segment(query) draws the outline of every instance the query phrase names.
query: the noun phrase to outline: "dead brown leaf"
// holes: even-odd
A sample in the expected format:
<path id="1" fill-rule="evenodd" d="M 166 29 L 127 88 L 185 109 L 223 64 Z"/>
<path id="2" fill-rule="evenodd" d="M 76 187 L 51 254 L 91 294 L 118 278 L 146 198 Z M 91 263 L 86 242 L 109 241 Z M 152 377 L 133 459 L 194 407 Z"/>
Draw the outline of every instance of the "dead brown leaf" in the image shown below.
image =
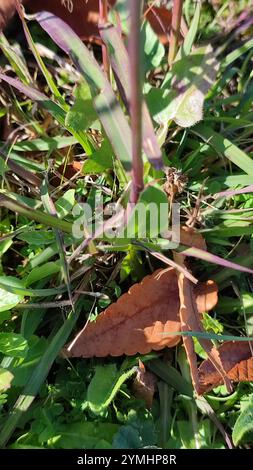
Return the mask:
<path id="1" fill-rule="evenodd" d="M 181 330 L 186 333 L 195 332 L 204 332 L 199 314 L 198 307 L 202 308 L 204 307 L 208 307 L 207 300 L 202 297 L 200 291 L 199 306 L 197 303 L 195 292 L 192 284 L 183 274 L 178 272 L 178 283 L 180 303 L 180 312 Z M 207 354 L 210 361 L 218 372 L 229 392 L 232 391 L 232 386 L 231 382 L 228 378 L 218 351 L 214 346 L 211 340 L 205 339 L 199 337 L 198 340 L 204 350 Z M 183 335 L 183 342 L 189 362 L 192 380 L 195 391 L 199 394 L 201 393 L 201 388 L 197 365 L 197 358 L 194 347 L 193 338 L 189 335 Z M 198 248 L 205 249 L 205 242 L 201 234 L 188 227 L 183 227 L 183 230 L 181 230 L 181 243 Z M 174 253 L 174 260 L 183 267 L 186 267 L 184 254 Z M 184 243 L 182 240 L 184 236 Z M 206 311 L 206 308 L 205 309 L 201 311 Z"/>
<path id="2" fill-rule="evenodd" d="M 179 343 L 181 335 L 166 335 L 166 333 L 173 333 L 180 332 L 181 328 L 179 313 L 180 305 L 176 270 L 172 268 L 158 270 L 151 275 L 145 277 L 141 283 L 133 285 L 128 292 L 120 297 L 117 302 L 111 305 L 97 317 L 96 321 L 89 323 L 77 336 L 65 351 L 70 357 L 98 357 L 127 355 L 144 354 L 154 350 L 160 350 L 166 347 L 172 347 Z M 217 288 L 214 283 L 212 289 L 207 285 L 207 295 L 210 299 L 205 301 L 206 305 L 213 306 L 217 299 Z M 201 296 L 198 305 L 203 305 L 204 286 L 201 290 Z"/>
<path id="3" fill-rule="evenodd" d="M 229 379 L 234 382 L 253 381 L 253 359 L 250 347 L 248 342 L 233 341 L 222 344 L 218 349 L 220 358 L 222 362 L 224 370 L 225 370 Z M 222 378 L 208 358 L 207 360 L 203 361 L 198 370 L 201 390 L 201 394 L 205 393 L 222 384 Z"/>
<path id="4" fill-rule="evenodd" d="M 35 13 L 44 10 L 48 11 L 63 19 L 83 40 L 94 42 L 101 43 L 98 27 L 99 17 L 99 0 L 91 0 L 87 1 L 83 0 L 21 0 L 21 2 L 26 8 L 28 12 Z M 146 17 L 162 43 L 168 44 L 168 33 L 171 23 L 171 12 L 163 7 L 153 7 L 147 10 Z M 0 0 L 0 32 L 8 23 L 8 22 L 15 12 L 15 0 Z M 109 0 L 108 5 L 113 6 L 117 0 Z"/>

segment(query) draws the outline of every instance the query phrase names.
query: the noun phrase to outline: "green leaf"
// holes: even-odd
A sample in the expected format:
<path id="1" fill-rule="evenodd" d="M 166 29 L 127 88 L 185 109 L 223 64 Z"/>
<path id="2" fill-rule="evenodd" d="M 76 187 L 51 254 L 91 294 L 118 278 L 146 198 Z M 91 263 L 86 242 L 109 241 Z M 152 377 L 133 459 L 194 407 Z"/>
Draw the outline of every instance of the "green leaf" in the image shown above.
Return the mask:
<path id="1" fill-rule="evenodd" d="M 252 442 L 252 434 L 250 439 L 248 440 L 247 441 L 247 436 L 248 434 L 253 432 L 253 397 L 251 397 L 251 399 L 247 406 L 244 408 L 236 422 L 234 426 L 232 437 L 234 444 L 237 445 L 241 442 Z"/>
<path id="2" fill-rule="evenodd" d="M 41 26 L 51 37 L 58 46 L 68 53 L 82 75 L 89 85 L 93 99 L 93 105 L 98 115 L 105 130 L 117 157 L 122 163 L 126 170 L 131 169 L 131 133 L 128 121 L 118 101 L 106 76 L 88 49 L 81 40 L 69 26 L 59 18 L 52 14 L 48 15 L 45 11 L 36 15 L 37 20 Z"/>
<path id="3" fill-rule="evenodd" d="M 128 425 L 122 426 L 114 438 L 113 443 L 113 448 L 120 449 L 137 449 L 156 445 L 156 438 L 154 426 L 153 421 L 146 419 L 143 421 L 137 420 Z"/>
<path id="4" fill-rule="evenodd" d="M 166 127 L 169 120 L 174 120 L 180 127 L 191 127 L 203 118 L 203 108 L 205 96 L 208 91 L 213 84 L 217 73 L 218 65 L 210 45 L 206 47 L 200 47 L 195 50 L 189 55 L 178 60 L 174 64 L 171 73 L 172 77 L 170 89 L 152 89 L 147 96 L 147 102 L 153 118 L 157 123 Z"/>
<path id="5" fill-rule="evenodd" d="M 40 230 L 36 231 L 32 230 L 34 231 L 25 232 L 17 236 L 18 239 L 26 242 L 31 245 L 41 246 L 51 244 L 55 239 L 54 235 L 52 231 Z"/>
<path id="6" fill-rule="evenodd" d="M 140 195 L 139 199 L 130 216 L 127 226 L 119 233 L 118 238 L 124 238 L 126 241 L 134 238 L 156 238 L 159 234 L 168 230 L 168 200 L 164 191 L 158 186 L 149 186 L 144 189 Z M 155 221 L 155 215 L 157 216 Z"/>
<path id="7" fill-rule="evenodd" d="M 12 373 L 7 370 L 3 368 L 0 368 L 0 393 L 4 391 L 5 391 L 11 387 L 11 383 L 14 377 Z"/>
<path id="8" fill-rule="evenodd" d="M 242 150 L 221 134 L 215 131 L 210 127 L 203 124 L 200 124 L 193 128 L 193 132 L 200 136 L 200 137 L 212 147 L 213 147 L 218 154 L 222 156 L 223 155 L 230 160 L 230 161 L 250 175 L 253 175 L 253 160 Z"/>
<path id="9" fill-rule="evenodd" d="M 28 346 L 27 342 L 23 337 L 23 336 L 19 334 L 9 333 L 0 333 L 0 352 L 7 356 L 16 357 L 25 357 L 28 350 Z"/>
<path id="10" fill-rule="evenodd" d="M 44 338 L 39 338 L 36 336 L 32 336 L 28 341 L 28 348 L 27 353 L 25 357 L 14 358 L 11 363 L 8 367 L 11 373 L 14 375 L 13 386 L 18 387 L 22 387 L 26 385 L 26 383 L 41 359 L 42 356 L 45 352 L 48 346 L 48 341 Z"/>
<path id="11" fill-rule="evenodd" d="M 0 325 L 7 321 L 11 319 L 11 315 L 10 311 L 3 311 L 5 312 L 1 312 L 0 315 Z"/>
<path id="12" fill-rule="evenodd" d="M 14 44 L 10 45 L 3 33 L 0 36 L 0 46 L 4 55 L 8 59 L 10 63 L 12 68 L 21 80 L 26 83 L 31 83 L 32 81 L 27 65 L 23 56 L 22 50 L 19 44 Z"/>
<path id="13" fill-rule="evenodd" d="M 73 449 L 82 449 L 103 448 L 110 447 L 114 436 L 120 427 L 117 424 L 109 423 L 82 421 L 84 422 L 71 423 L 61 426 L 58 432 L 59 435 L 56 441 L 56 448 Z"/>
<path id="14" fill-rule="evenodd" d="M 109 142 L 106 138 L 103 142 L 101 147 L 92 154 L 84 163 L 82 169 L 82 174 L 100 174 L 109 169 L 113 169 L 113 151 Z"/>
<path id="15" fill-rule="evenodd" d="M 13 150 L 18 152 L 37 151 L 51 152 L 57 149 L 60 149 L 74 145 L 79 141 L 73 136 L 59 136 L 49 137 L 45 135 L 42 139 L 35 139 L 24 141 L 18 142 L 13 146 Z"/>
<path id="16" fill-rule="evenodd" d="M 196 445 L 198 444 L 199 448 L 208 448 L 212 447 L 211 440 L 212 436 L 211 423 L 209 420 L 205 419 L 196 425 L 198 429 L 194 430 L 192 425 L 187 421 L 183 421 L 181 420 L 177 421 L 177 425 L 180 438 L 185 449 L 196 449 Z"/>
<path id="17" fill-rule="evenodd" d="M 60 218 L 63 218 L 70 213 L 75 203 L 75 190 L 73 189 L 69 189 L 71 190 L 66 191 L 63 196 L 59 198 L 55 204 L 55 207 Z"/>
<path id="18" fill-rule="evenodd" d="M 25 282 L 26 287 L 30 286 L 31 284 L 54 274 L 60 272 L 61 268 L 61 266 L 59 262 L 49 262 L 41 266 L 35 268 L 31 270 L 26 279 Z"/>
<path id="19" fill-rule="evenodd" d="M 136 370 L 136 365 L 126 372 L 122 371 L 117 371 L 117 367 L 116 364 L 108 364 L 103 366 L 97 366 L 95 370 L 95 374 L 90 383 L 88 387 L 87 393 L 87 397 L 88 405 L 91 411 L 95 414 L 101 414 L 109 405 L 122 385 Z"/>
<path id="20" fill-rule="evenodd" d="M 187 33 L 182 46 L 177 57 L 177 59 L 183 56 L 185 56 L 189 54 L 191 50 L 195 40 L 198 30 L 199 23 L 201 10 L 201 1 L 197 2 L 195 12 L 188 33 Z"/>
<path id="21" fill-rule="evenodd" d="M 148 21 L 144 21 L 141 31 L 142 38 L 144 50 L 144 69 L 145 73 L 160 66 L 160 65 L 165 54 L 165 49 L 159 40 L 156 34 L 153 30 Z"/>
<path id="22" fill-rule="evenodd" d="M 67 126 L 73 128 L 76 132 L 83 131 L 91 127 L 98 120 L 98 116 L 94 109 L 93 104 L 91 93 L 88 85 L 85 80 L 81 80 L 77 86 L 74 92 L 75 100 L 74 104 L 69 111 L 66 116 L 65 122 Z"/>
<path id="23" fill-rule="evenodd" d="M 23 300 L 23 295 L 21 294 L 8 292 L 5 290 L 1 288 L 0 289 L 0 312 L 8 311 L 9 310 L 13 308 Z"/>

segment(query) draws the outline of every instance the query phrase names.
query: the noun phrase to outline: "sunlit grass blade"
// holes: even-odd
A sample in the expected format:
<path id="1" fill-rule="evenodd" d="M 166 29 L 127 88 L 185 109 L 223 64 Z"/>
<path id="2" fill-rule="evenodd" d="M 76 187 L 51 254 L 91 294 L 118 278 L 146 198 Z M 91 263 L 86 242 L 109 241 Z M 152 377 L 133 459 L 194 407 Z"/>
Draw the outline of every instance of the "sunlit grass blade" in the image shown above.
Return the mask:
<path id="1" fill-rule="evenodd" d="M 15 46 L 11 45 L 6 38 L 2 32 L 0 35 L 0 47 L 3 53 L 8 60 L 16 74 L 24 83 L 28 84 L 32 84 L 32 79 L 24 59 L 20 54 L 21 48 L 20 48 L 16 52 Z"/>
<path id="2" fill-rule="evenodd" d="M 0 448 L 3 448 L 6 444 L 14 431 L 24 413 L 26 412 L 33 402 L 48 374 L 54 362 L 60 351 L 66 342 L 78 318 L 81 309 L 80 305 L 76 305 L 76 310 L 71 312 L 57 333 L 52 340 L 32 374 L 18 399 L 15 404 L 12 411 L 4 425 L 1 431 L 0 438 Z"/>
<path id="3" fill-rule="evenodd" d="M 82 74 L 89 85 L 94 99 L 94 103 L 99 116 L 109 138 L 117 158 L 122 162 L 126 170 L 131 169 L 131 141 L 132 143 L 130 128 L 127 120 L 106 77 L 103 73 L 96 61 L 87 48 L 71 28 L 61 19 L 47 12 L 43 12 L 36 15 L 36 19 L 42 27 L 59 47 L 69 54 L 77 68 Z"/>
<path id="4" fill-rule="evenodd" d="M 191 130 L 199 136 L 206 142 L 216 151 L 218 155 L 223 155 L 227 158 L 238 167 L 242 169 L 246 173 L 253 176 L 253 160 L 242 150 L 227 138 L 221 134 L 215 131 L 210 127 L 209 127 L 204 124 L 198 124 Z"/>
<path id="5" fill-rule="evenodd" d="M 58 89 L 52 75 L 45 65 L 37 49 L 25 20 L 23 10 L 18 0 L 16 0 L 16 8 L 22 24 L 26 39 L 33 54 L 41 71 L 44 76 L 47 83 L 54 97 L 59 103 L 67 112 L 68 106 L 65 102 Z"/>
<path id="6" fill-rule="evenodd" d="M 201 6 L 201 1 L 197 0 L 194 14 L 189 30 L 179 51 L 176 57 L 177 61 L 178 60 L 184 56 L 188 55 L 191 51 L 198 31 L 199 22 L 200 18 Z"/>
<path id="7" fill-rule="evenodd" d="M 12 211 L 25 216 L 29 219 L 36 221 L 45 225 L 46 226 L 58 229 L 70 234 L 72 233 L 72 224 L 63 220 L 58 219 L 49 214 L 47 214 L 41 211 L 33 209 L 25 204 L 22 204 L 14 199 L 5 195 L 6 194 L 0 194 L 0 206 L 5 207 Z"/>
<path id="8" fill-rule="evenodd" d="M 64 280 L 67 287 L 69 298 L 71 302 L 72 308 L 74 310 L 71 288 L 69 269 L 69 266 L 66 259 L 66 255 L 65 250 L 63 237 L 61 231 L 57 229 L 54 229 L 55 236 L 58 248 L 61 265 L 61 268 Z M 47 184 L 45 179 L 42 184 L 41 191 L 41 199 L 43 204 L 46 211 L 54 217 L 58 218 L 57 212 L 55 208 L 54 204 L 49 194 Z"/>
<path id="9" fill-rule="evenodd" d="M 39 105 L 50 113 L 57 122 L 66 128 L 65 121 L 66 113 L 64 109 L 45 95 L 36 89 L 23 83 L 19 80 L 11 77 L 5 74 L 0 73 L 0 80 L 4 81 L 10 85 L 15 88 L 28 97 L 33 101 L 38 102 Z M 88 140 L 84 134 L 77 133 L 71 128 L 67 127 L 67 129 L 77 140 L 82 146 L 89 156 L 91 153 L 91 148 L 89 144 Z"/>
<path id="10" fill-rule="evenodd" d="M 194 257 L 202 260 L 205 261 L 228 268 L 248 273 L 253 274 L 253 270 L 249 268 L 235 263 L 208 252 L 200 249 L 199 248 L 191 247 L 179 252 L 185 256 L 187 256 Z"/>
<path id="11" fill-rule="evenodd" d="M 167 335 L 171 336 L 178 335 L 194 337 L 203 339 L 207 339 L 221 341 L 227 341 L 248 342 L 253 342 L 253 337 L 227 335 L 203 332 L 195 331 L 183 331 L 179 332 L 166 332 L 160 333 L 163 335 Z"/>

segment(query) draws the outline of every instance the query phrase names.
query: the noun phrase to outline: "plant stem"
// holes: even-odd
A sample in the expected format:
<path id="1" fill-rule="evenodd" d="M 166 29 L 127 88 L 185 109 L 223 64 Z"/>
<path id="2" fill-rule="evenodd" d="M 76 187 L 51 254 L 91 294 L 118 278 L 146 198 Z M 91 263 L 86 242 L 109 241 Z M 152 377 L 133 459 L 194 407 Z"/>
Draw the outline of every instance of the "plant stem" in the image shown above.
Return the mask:
<path id="1" fill-rule="evenodd" d="M 108 22 L 108 5 L 107 0 L 99 0 L 99 22 L 102 26 L 103 25 Z M 107 48 L 105 44 L 102 44 L 102 56 L 104 72 L 105 72 L 108 77 L 109 75 L 109 69 L 110 71 L 109 62 Z"/>
<path id="2" fill-rule="evenodd" d="M 181 21 L 182 15 L 183 0 L 174 0 L 172 14 L 172 22 L 171 27 L 170 42 L 168 60 L 170 68 L 176 56 L 179 38 Z"/>
<path id="3" fill-rule="evenodd" d="M 143 188 L 143 172 L 142 149 L 142 76 L 141 53 L 141 24 L 142 0 L 130 0 L 130 7 L 131 27 L 129 41 L 130 74 L 131 92 L 130 107 L 132 138 L 132 187 L 130 197 L 130 202 L 135 204 L 138 201 L 139 195 Z"/>

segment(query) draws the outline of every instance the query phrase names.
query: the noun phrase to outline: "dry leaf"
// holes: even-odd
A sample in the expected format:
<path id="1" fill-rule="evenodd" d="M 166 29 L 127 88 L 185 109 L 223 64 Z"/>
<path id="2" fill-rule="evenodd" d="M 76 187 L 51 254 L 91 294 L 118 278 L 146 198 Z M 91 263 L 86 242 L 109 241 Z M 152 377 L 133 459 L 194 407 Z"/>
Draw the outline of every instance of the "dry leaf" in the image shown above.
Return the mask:
<path id="1" fill-rule="evenodd" d="M 151 409 L 153 402 L 154 394 L 156 390 L 157 382 L 157 376 L 151 372 L 147 371 L 143 363 L 139 360 L 139 365 L 135 379 L 132 386 L 133 392 L 136 398 L 142 399 L 145 403 L 147 408 Z"/>
<path id="2" fill-rule="evenodd" d="M 201 322 L 198 309 L 200 306 L 202 311 L 206 311 L 208 306 L 208 301 L 202 297 L 201 290 L 199 299 L 197 302 L 192 283 L 183 274 L 178 272 L 178 283 L 180 303 L 180 312 L 181 330 L 187 332 L 204 332 Z M 198 338 L 198 340 L 204 350 L 207 354 L 210 361 L 218 372 L 229 392 L 232 391 L 232 386 L 231 382 L 228 378 L 218 351 L 210 340 L 201 338 Z M 189 362 L 193 386 L 197 394 L 201 394 L 201 387 L 197 365 L 197 359 L 192 336 L 183 335 L 183 342 Z M 185 244 L 189 244 L 190 240 L 193 246 L 203 249 L 204 241 L 201 235 L 190 228 L 186 227 L 181 231 L 185 238 Z M 174 253 L 174 258 L 177 263 L 178 264 L 185 267 L 185 258 L 183 254 L 178 253 Z"/>
<path id="3" fill-rule="evenodd" d="M 174 347 L 181 339 L 179 335 L 166 335 L 165 332 L 179 332 L 181 328 L 179 313 L 180 307 L 176 269 L 170 268 L 158 270 L 151 275 L 145 277 L 141 283 L 133 285 L 128 292 L 120 297 L 117 302 L 111 305 L 97 317 L 96 321 L 89 323 L 77 336 L 65 351 L 71 357 L 98 357 L 127 355 L 144 354 L 154 350 L 160 350 L 166 347 Z M 211 293 L 208 285 L 206 305 L 213 306 L 217 299 L 217 288 L 214 283 Z M 204 291 L 201 289 L 201 301 L 197 303 L 203 304 Z"/>
<path id="4" fill-rule="evenodd" d="M 207 249 L 205 241 L 202 235 L 198 232 L 192 228 L 187 226 L 182 226 L 180 230 L 180 243 L 183 245 L 200 249 L 205 250 Z"/>
<path id="5" fill-rule="evenodd" d="M 218 349 L 221 361 L 229 379 L 235 382 L 249 381 L 253 381 L 253 359 L 251 350 L 248 342 L 233 341 L 227 342 L 221 345 Z M 222 384 L 222 378 L 208 358 L 207 360 L 203 361 L 199 368 L 199 377 L 201 389 L 201 394 L 205 393 Z"/>
<path id="6" fill-rule="evenodd" d="M 83 39 L 93 42 L 101 43 L 98 27 L 99 17 L 99 0 L 49 0 L 23 0 L 21 2 L 25 7 L 28 12 L 35 13 L 42 10 L 51 12 L 62 19 L 71 26 L 74 31 Z M 171 12 L 165 8 L 154 7 L 147 10 L 146 17 L 162 43 L 168 44 L 168 32 L 171 22 Z M 0 31 L 7 25 L 9 20 L 15 12 L 15 0 L 0 0 Z M 111 0 L 107 3 L 113 6 L 116 0 Z"/>

